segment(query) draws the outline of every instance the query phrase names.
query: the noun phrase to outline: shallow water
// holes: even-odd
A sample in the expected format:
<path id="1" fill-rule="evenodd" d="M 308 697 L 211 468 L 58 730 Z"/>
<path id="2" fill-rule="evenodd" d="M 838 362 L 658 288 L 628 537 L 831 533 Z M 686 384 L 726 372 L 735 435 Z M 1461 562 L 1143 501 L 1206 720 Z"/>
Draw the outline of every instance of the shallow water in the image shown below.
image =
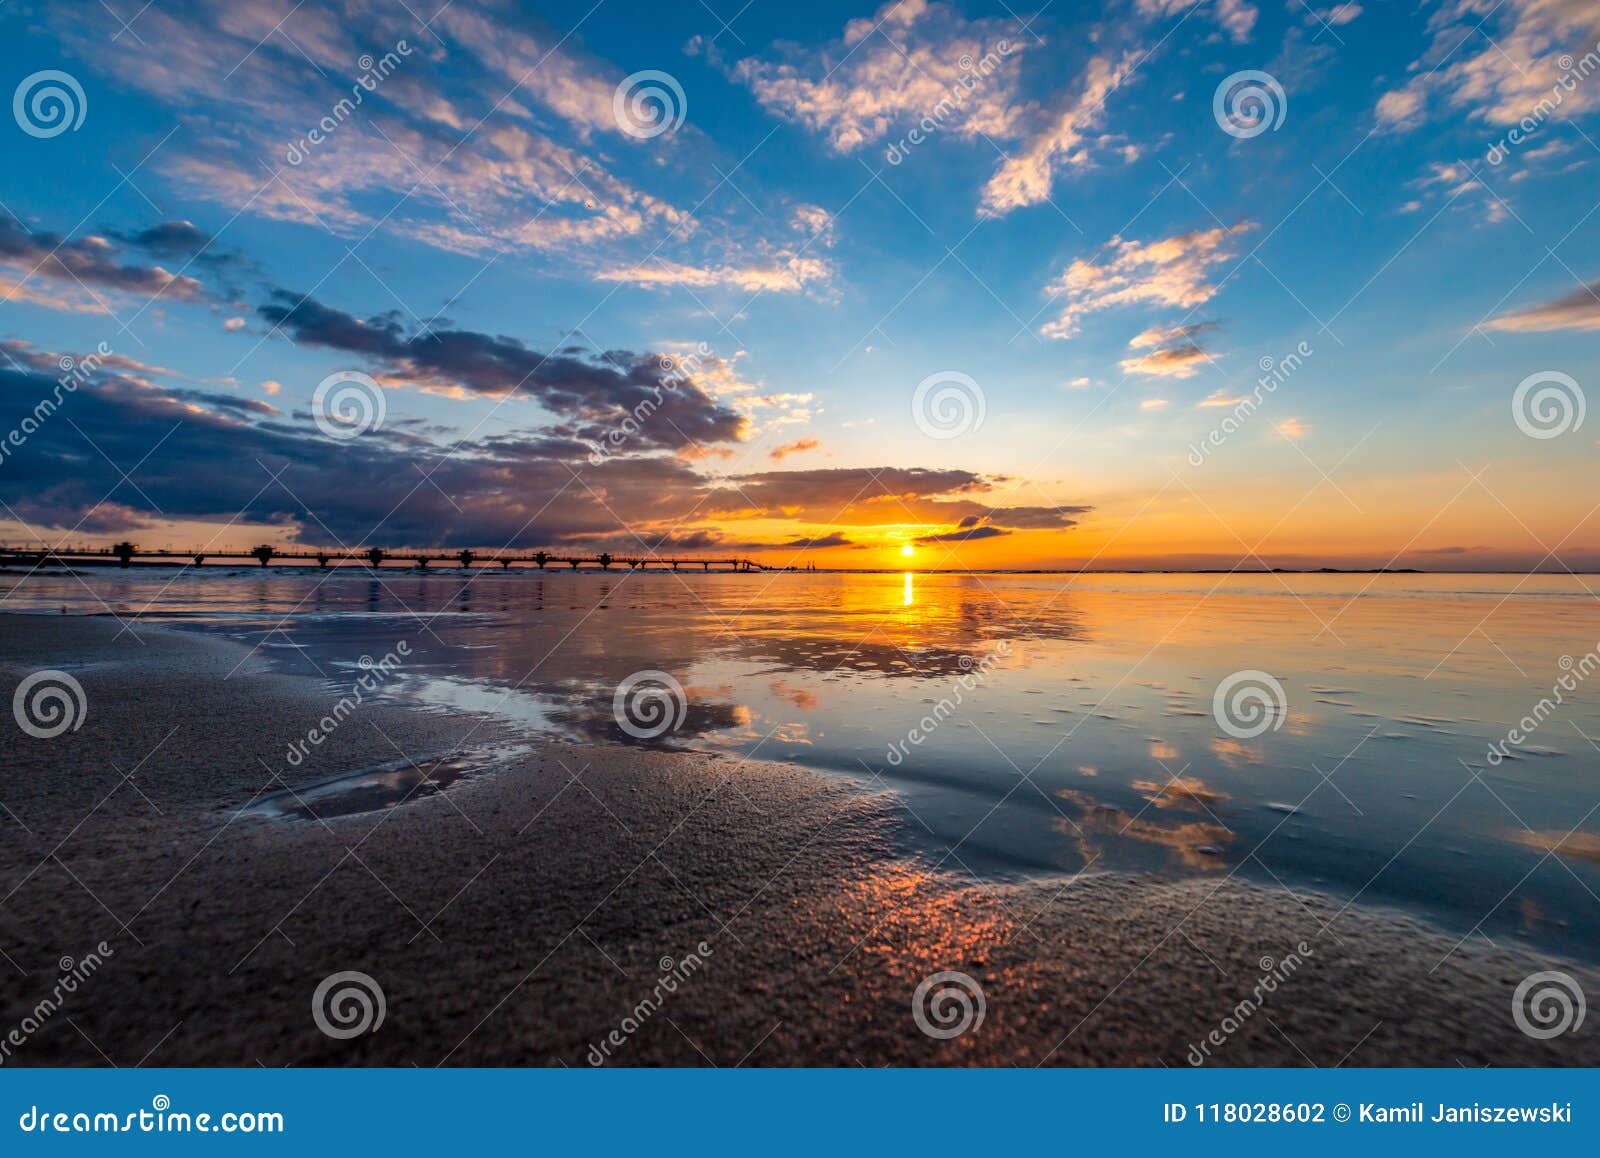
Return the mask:
<path id="1" fill-rule="evenodd" d="M 564 574 L 306 572 L 212 569 L 197 573 L 139 569 L 0 580 L 0 609 L 136 615 L 244 639 L 275 666 L 327 678 L 332 696 L 404 640 L 410 652 L 381 690 L 436 711 L 491 711 L 533 734 L 708 749 L 811 766 L 893 792 L 904 811 L 904 840 L 949 868 L 984 875 L 1115 870 L 1250 880 L 1422 913 L 1466 936 L 1521 939 L 1593 961 L 1600 953 L 1600 696 L 1600 580 L 1567 576 L 1322 575 Z M 1528 714 L 1540 717 L 1520 742 L 1489 753 Z M 664 672 L 683 689 L 681 701 L 660 676 L 629 684 L 637 672 Z"/>

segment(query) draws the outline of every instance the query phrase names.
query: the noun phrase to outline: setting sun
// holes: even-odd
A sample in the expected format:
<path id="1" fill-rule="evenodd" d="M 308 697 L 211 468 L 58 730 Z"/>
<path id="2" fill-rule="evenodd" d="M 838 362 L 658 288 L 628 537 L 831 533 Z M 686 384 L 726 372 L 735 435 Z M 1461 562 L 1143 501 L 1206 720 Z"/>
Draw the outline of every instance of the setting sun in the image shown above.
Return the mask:
<path id="1" fill-rule="evenodd" d="M 915 552 L 914 547 L 909 543 L 902 546 L 900 553 L 903 557 L 912 557 Z"/>

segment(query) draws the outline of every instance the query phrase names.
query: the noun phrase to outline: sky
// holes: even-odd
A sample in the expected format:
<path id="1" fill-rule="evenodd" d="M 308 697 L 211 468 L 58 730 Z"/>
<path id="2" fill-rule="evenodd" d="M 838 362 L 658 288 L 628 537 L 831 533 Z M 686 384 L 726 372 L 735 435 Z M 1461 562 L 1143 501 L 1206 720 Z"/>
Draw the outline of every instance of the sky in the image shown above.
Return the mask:
<path id="1" fill-rule="evenodd" d="M 705 3 L 163 0 L 68 4 L 0 3 L 0 86 L 13 93 L 0 174 L 0 541 L 228 548 L 262 543 L 739 557 L 817 567 L 1015 568 L 1408 567 L 1457 570 L 1600 569 L 1599 416 L 1585 413 L 1600 380 L 1600 6 L 1589 0 L 1441 0 L 1414 4 L 1256 0 L 1122 0 L 1112 3 Z"/>

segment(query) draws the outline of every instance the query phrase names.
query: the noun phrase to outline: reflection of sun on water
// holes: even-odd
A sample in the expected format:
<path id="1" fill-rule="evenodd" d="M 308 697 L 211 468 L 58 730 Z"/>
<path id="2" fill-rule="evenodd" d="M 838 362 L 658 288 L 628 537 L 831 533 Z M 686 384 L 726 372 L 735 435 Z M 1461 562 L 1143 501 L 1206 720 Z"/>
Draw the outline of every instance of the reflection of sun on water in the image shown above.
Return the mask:
<path id="1" fill-rule="evenodd" d="M 909 571 L 904 573 L 903 601 L 903 605 L 908 607 L 914 605 L 913 573 Z"/>

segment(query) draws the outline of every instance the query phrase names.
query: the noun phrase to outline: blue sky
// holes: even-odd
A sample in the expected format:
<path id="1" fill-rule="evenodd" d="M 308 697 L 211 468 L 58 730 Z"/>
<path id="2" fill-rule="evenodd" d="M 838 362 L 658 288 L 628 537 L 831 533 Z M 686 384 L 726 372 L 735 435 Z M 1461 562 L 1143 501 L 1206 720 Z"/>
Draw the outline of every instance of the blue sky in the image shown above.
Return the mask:
<path id="1" fill-rule="evenodd" d="M 112 536 L 524 545 L 711 546 L 869 566 L 912 544 L 927 565 L 1600 565 L 1588 490 L 1600 419 L 1534 438 L 1515 420 L 1514 391 L 1532 375 L 1553 375 L 1574 406 L 1600 378 L 1596 174 L 1600 11 L 1578 0 L 1309 5 L 1298 0 L 1148 0 L 1024 9 L 998 4 L 468 4 L 25 4 L 0 7 L 7 86 L 59 69 L 82 89 L 83 123 L 58 133 L 5 122 L 7 170 L 0 178 L 0 317 L 7 428 L 32 411 L 56 361 L 107 344 L 118 356 L 0 468 L 6 539 Z M 340 370 L 371 374 L 385 402 L 382 428 L 335 439 L 313 422 L 316 385 Z M 942 374 L 982 401 L 982 425 L 931 437 L 914 410 L 918 383 Z M 687 386 L 601 463 L 585 451 L 647 397 L 665 354 Z M 1265 74 L 1272 124 L 1218 120 L 1218 86 L 1243 71 Z M 1262 362 L 1311 351 L 1195 465 L 1191 453 L 1257 387 Z M 206 475 L 244 457 L 255 483 L 292 462 L 272 500 Z M 667 94 L 666 122 L 632 120 L 623 94 L 654 85 Z M 399 513 L 351 491 L 383 478 Z M 189 423 L 124 480 L 172 423 Z"/>

